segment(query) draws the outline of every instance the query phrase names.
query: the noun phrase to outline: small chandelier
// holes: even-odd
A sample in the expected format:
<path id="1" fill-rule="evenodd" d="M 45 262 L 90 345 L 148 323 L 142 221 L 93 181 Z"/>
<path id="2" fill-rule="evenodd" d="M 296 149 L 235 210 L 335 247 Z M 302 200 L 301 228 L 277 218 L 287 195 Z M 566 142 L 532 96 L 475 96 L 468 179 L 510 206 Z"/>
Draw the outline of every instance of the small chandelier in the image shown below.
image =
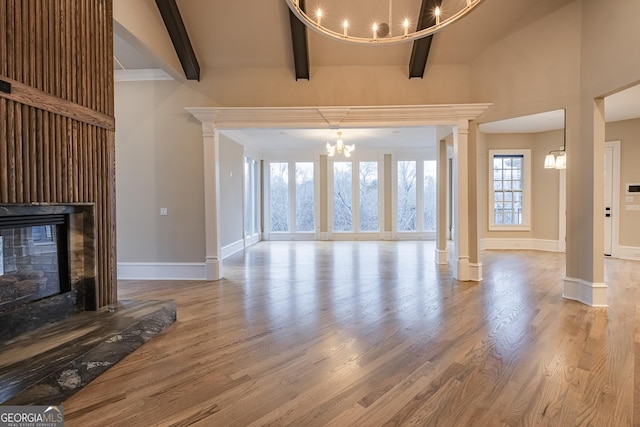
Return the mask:
<path id="1" fill-rule="evenodd" d="M 546 169 L 558 169 L 556 170 L 566 169 L 566 108 L 564 111 L 564 128 L 563 145 L 562 149 L 557 150 L 553 150 L 548 153 L 545 158 L 544 167 Z"/>
<path id="2" fill-rule="evenodd" d="M 364 34 L 353 35 L 350 21 L 345 19 L 338 23 L 333 21 L 333 27 L 324 23 L 330 19 L 323 19 L 327 14 L 320 8 L 307 14 L 304 0 L 285 0 L 291 11 L 309 28 L 321 34 L 340 41 L 353 44 L 366 44 L 370 45 L 381 44 L 392 44 L 412 41 L 432 35 L 464 17 L 481 4 L 485 0 L 462 0 L 462 6 L 448 13 L 440 7 L 435 7 L 432 12 L 433 16 L 432 25 L 425 28 L 414 28 L 418 26 L 418 18 L 405 16 L 396 23 L 403 28 L 401 32 L 394 33 L 393 28 L 394 26 L 392 0 L 389 0 L 389 11 L 388 22 L 384 23 L 382 19 L 378 22 L 374 22 Z M 333 12 L 333 16 L 337 16 L 337 12 Z"/>
<path id="3" fill-rule="evenodd" d="M 355 144 L 345 145 L 341 137 L 342 133 L 343 132 L 337 131 L 338 138 L 334 146 L 327 141 L 326 146 L 327 152 L 329 157 L 333 157 L 336 153 L 339 154 L 343 154 L 347 158 L 351 156 L 351 152 L 355 151 Z"/>

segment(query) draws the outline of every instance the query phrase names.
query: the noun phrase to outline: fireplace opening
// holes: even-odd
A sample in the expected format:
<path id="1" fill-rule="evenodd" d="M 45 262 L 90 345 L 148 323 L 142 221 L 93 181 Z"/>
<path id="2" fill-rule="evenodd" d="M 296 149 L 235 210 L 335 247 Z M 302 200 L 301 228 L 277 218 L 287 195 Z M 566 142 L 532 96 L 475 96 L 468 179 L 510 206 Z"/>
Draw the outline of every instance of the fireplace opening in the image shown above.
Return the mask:
<path id="1" fill-rule="evenodd" d="M 5 310 L 65 292 L 70 291 L 68 252 L 68 223 L 66 215 L 36 215 L 0 217 L 0 312 Z"/>
<path id="2" fill-rule="evenodd" d="M 97 309 L 94 205 L 81 203 L 63 204 L 0 204 L 0 344 L 47 324 L 54 323 L 79 312 Z"/>

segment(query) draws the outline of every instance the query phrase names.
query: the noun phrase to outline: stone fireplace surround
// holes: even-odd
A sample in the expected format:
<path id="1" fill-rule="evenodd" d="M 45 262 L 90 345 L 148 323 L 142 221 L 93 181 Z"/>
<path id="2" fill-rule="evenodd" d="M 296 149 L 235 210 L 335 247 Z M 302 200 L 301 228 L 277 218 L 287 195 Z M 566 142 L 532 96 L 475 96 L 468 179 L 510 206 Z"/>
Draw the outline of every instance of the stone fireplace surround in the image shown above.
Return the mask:
<path id="1" fill-rule="evenodd" d="M 67 217 L 67 235 L 69 283 L 60 287 L 68 291 L 9 309 L 0 312 L 0 341 L 11 339 L 47 324 L 56 322 L 79 312 L 97 310 L 96 295 L 95 231 L 94 222 L 94 204 L 47 204 L 39 203 L 37 204 L 6 204 L 0 205 L 0 217 L 33 216 L 57 215 L 62 214 Z"/>

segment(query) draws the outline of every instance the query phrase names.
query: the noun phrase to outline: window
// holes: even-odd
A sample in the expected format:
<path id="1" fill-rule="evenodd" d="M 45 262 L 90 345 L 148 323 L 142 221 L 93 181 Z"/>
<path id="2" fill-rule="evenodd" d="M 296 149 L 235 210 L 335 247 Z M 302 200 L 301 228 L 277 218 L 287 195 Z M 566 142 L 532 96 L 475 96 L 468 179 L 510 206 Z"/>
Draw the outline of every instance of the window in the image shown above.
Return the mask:
<path id="1" fill-rule="evenodd" d="M 417 231 L 416 216 L 416 161 L 398 161 L 397 165 L 398 189 L 398 213 L 397 220 L 398 224 L 397 231 Z"/>
<path id="2" fill-rule="evenodd" d="M 378 162 L 359 162 L 359 227 L 360 231 L 379 231 L 378 216 Z"/>
<path id="3" fill-rule="evenodd" d="M 530 230 L 530 212 L 531 208 L 530 197 L 530 150 L 490 150 L 489 154 L 489 214 L 489 230 Z"/>
<path id="4" fill-rule="evenodd" d="M 334 165 L 334 216 L 334 221 L 333 231 L 346 232 L 353 230 L 352 202 L 353 198 L 352 177 L 352 162 L 335 162 Z"/>
<path id="5" fill-rule="evenodd" d="M 310 232 L 315 231 L 314 214 L 314 164 L 311 162 L 295 163 L 296 187 L 296 232 Z"/>
<path id="6" fill-rule="evenodd" d="M 423 178 L 424 183 L 423 190 L 423 231 L 436 231 L 437 197 L 437 162 L 434 160 L 429 160 L 423 162 L 424 170 Z"/>
<path id="7" fill-rule="evenodd" d="M 288 186 L 289 180 L 288 163 L 270 163 L 270 213 L 271 225 L 270 230 L 273 232 L 285 232 L 289 231 L 288 211 L 289 211 L 289 193 Z"/>
<path id="8" fill-rule="evenodd" d="M 245 237 L 255 237 L 260 231 L 260 182 L 258 161 L 245 157 L 244 170 L 244 182 L 245 186 L 244 201 L 244 225 Z"/>

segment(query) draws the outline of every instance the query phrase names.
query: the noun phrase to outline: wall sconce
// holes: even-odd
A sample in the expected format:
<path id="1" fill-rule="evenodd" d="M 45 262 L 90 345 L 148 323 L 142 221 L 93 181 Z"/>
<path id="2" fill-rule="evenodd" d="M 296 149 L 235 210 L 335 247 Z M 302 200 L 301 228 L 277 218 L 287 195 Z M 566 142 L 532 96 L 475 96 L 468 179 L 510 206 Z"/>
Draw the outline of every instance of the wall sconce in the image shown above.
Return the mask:
<path id="1" fill-rule="evenodd" d="M 546 169 L 566 169 L 566 108 L 564 111 L 564 129 L 563 144 L 563 148 L 559 150 L 553 150 L 548 153 L 545 158 L 544 167 Z"/>

